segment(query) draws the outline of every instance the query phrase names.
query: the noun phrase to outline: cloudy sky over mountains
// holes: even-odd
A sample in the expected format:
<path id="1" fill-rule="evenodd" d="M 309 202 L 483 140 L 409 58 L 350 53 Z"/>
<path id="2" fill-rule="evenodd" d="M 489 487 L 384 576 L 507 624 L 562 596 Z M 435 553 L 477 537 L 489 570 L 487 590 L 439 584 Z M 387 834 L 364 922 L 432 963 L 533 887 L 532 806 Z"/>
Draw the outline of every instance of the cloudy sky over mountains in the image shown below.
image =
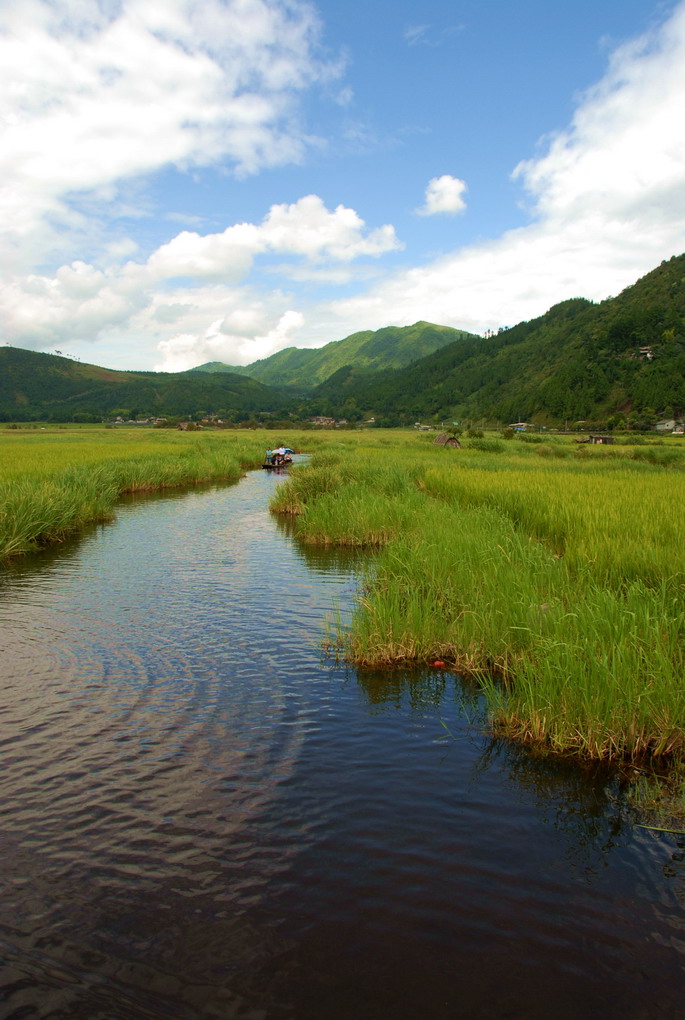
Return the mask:
<path id="1" fill-rule="evenodd" d="M 245 364 L 285 346 L 315 346 L 364 329 L 425 319 L 479 332 L 540 314 L 557 300 L 580 295 L 601 301 L 685 246 L 685 2 L 614 0 L 552 4 L 545 0 L 399 0 L 391 5 L 345 0 L 61 0 L 6 0 L 0 5 L 2 266 L 0 309 L 3 343 L 66 354 L 109 367 L 178 370 L 212 359 Z"/>

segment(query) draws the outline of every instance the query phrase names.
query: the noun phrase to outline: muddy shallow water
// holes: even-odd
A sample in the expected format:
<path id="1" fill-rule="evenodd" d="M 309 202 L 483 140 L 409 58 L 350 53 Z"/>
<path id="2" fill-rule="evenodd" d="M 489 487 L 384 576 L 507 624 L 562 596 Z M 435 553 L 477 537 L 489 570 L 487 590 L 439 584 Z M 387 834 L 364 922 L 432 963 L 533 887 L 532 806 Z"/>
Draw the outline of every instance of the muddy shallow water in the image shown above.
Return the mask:
<path id="1" fill-rule="evenodd" d="M 14 563 L 0 574 L 0 856 L 0 1016 L 15 1018 L 323 1018 L 581 1017 L 586 1010 L 610 1017 L 681 1017 L 685 987 L 685 866 L 678 837 L 636 828 L 611 776 L 583 774 L 567 763 L 542 761 L 487 738 L 477 695 L 451 673 L 361 674 L 321 658 L 324 621 L 333 608 L 348 614 L 361 564 L 353 556 L 301 549 L 266 509 L 276 476 L 254 471 L 236 485 L 128 501 L 111 524 L 97 527 L 66 547 Z"/>

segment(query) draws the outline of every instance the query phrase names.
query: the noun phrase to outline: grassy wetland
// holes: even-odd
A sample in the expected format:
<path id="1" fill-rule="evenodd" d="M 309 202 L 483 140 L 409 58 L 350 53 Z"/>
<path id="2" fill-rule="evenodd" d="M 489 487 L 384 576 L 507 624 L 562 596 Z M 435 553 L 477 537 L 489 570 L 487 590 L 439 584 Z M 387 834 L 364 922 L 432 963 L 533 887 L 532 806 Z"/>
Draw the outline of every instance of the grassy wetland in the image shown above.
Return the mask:
<path id="1" fill-rule="evenodd" d="M 262 460 L 265 447 L 273 443 L 274 434 L 253 432 L 212 433 L 189 433 L 162 430 L 102 429 L 0 430 L 0 560 L 60 541 L 92 522 L 111 519 L 117 499 L 127 493 L 157 490 L 214 481 L 230 481 L 238 479 L 247 467 L 257 466 Z"/>
<path id="2" fill-rule="evenodd" d="M 336 652 L 365 669 L 437 663 L 479 677 L 495 732 L 540 748 L 590 759 L 666 762 L 680 804 L 685 747 L 684 645 L 685 547 L 680 538 L 678 511 L 685 496 L 685 447 L 676 440 L 600 447 L 578 446 L 568 437 L 550 437 L 540 442 L 473 437 L 459 451 L 434 447 L 431 436 L 387 431 L 319 433 L 73 430 L 0 432 L 0 556 L 5 558 L 60 540 L 93 521 L 112 517 L 117 499 L 124 493 L 234 479 L 261 461 L 265 447 L 281 441 L 314 454 L 309 464 L 293 469 L 272 500 L 272 511 L 291 516 L 296 537 L 307 544 L 367 547 L 372 553 L 350 626 L 336 635 Z"/>
<path id="3" fill-rule="evenodd" d="M 685 495 L 685 447 L 674 445 L 578 446 L 566 437 L 551 437 L 542 443 L 467 438 L 461 451 L 434 447 L 426 436 L 376 434 L 340 438 L 291 475 L 275 496 L 271 509 L 296 516 L 295 532 L 303 541 L 375 547 L 349 632 L 339 634 L 340 652 L 364 667 L 439 662 L 481 678 L 494 731 L 539 747 L 591 759 L 682 762 L 685 757 L 684 641 L 685 547 L 679 536 L 677 508 Z"/>

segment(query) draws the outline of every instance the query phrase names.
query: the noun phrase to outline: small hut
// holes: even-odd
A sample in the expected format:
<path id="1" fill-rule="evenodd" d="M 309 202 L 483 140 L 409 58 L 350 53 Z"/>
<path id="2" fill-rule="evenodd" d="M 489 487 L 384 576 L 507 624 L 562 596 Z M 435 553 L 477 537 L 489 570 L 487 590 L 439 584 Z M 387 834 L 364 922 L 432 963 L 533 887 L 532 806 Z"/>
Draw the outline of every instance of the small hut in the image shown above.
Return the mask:
<path id="1" fill-rule="evenodd" d="M 454 436 L 447 433 L 439 433 L 434 440 L 434 445 L 449 447 L 461 448 L 461 445 L 458 439 Z"/>

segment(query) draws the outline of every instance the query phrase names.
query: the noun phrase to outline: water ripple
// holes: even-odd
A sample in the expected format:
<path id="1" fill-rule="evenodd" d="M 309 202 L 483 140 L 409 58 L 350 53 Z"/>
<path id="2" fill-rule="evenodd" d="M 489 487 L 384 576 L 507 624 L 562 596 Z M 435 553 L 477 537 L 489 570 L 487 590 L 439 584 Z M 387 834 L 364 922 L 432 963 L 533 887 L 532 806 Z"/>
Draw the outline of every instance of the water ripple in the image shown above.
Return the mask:
<path id="1" fill-rule="evenodd" d="M 268 513 L 266 500 L 277 479 L 257 471 L 236 485 L 126 502 L 113 525 L 95 527 L 79 542 L 11 566 L 0 580 L 0 703 L 1 999 L 7 1017 L 104 1018 L 361 1018 L 575 1016 L 592 1009 L 614 1017 L 680 1016 L 685 959 L 683 870 L 673 843 L 633 833 L 604 780 L 582 777 L 568 766 L 542 767 L 511 749 L 491 748 L 479 728 L 477 702 L 464 716 L 461 681 L 448 675 L 358 677 L 320 659 L 321 622 L 337 605 L 347 612 L 356 581 L 354 556 L 300 549 Z"/>

